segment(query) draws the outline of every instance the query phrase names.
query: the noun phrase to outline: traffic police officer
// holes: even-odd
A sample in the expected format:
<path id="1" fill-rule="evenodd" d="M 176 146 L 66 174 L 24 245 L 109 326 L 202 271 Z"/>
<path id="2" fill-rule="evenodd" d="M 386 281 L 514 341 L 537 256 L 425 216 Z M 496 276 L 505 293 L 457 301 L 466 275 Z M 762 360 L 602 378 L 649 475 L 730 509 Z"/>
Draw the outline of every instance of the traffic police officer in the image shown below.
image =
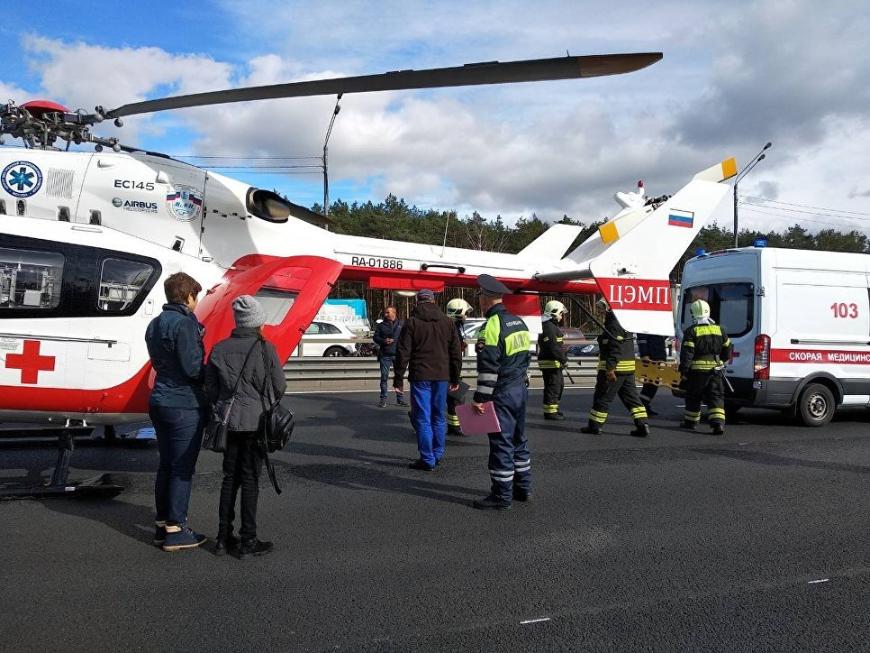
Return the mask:
<path id="1" fill-rule="evenodd" d="M 651 334 L 638 334 L 637 340 L 638 346 L 638 352 L 642 360 L 658 363 L 663 363 L 667 361 L 667 355 L 666 340 L 664 336 Z M 646 382 L 642 387 L 640 393 L 640 398 L 650 417 L 659 414 L 651 408 L 651 403 L 657 392 L 659 386 L 651 382 Z"/>
<path id="2" fill-rule="evenodd" d="M 465 337 L 463 327 L 466 318 L 473 310 L 471 305 L 462 298 L 456 298 L 451 300 L 447 304 L 447 314 L 454 322 L 458 336 L 462 345 L 462 352 L 463 358 L 466 352 Z M 463 435 L 459 419 L 456 413 L 456 407 L 460 402 L 448 393 L 447 402 L 447 431 L 448 435 Z"/>
<path id="3" fill-rule="evenodd" d="M 714 435 L 723 435 L 725 419 L 723 378 L 724 362 L 730 359 L 732 351 L 732 344 L 727 334 L 710 317 L 710 307 L 706 301 L 700 299 L 693 302 L 690 307 L 694 324 L 684 331 L 681 348 L 680 371 L 683 377 L 686 394 L 684 417 L 680 427 L 693 430 L 700 420 L 701 399 L 709 406 L 708 420 Z"/>
<path id="4" fill-rule="evenodd" d="M 566 307 L 560 301 L 552 300 L 545 305 L 542 321 L 542 332 L 538 338 L 538 365 L 541 370 L 544 384 L 543 401 L 543 408 L 544 418 L 548 420 L 564 420 L 564 415 L 559 409 L 559 405 L 564 389 L 563 368 L 567 365 L 567 353 L 563 343 L 564 335 L 558 325 L 567 311 Z"/>
<path id="5" fill-rule="evenodd" d="M 580 432 L 598 435 L 607 419 L 609 405 L 617 394 L 629 411 L 635 423 L 635 428 L 630 434 L 637 437 L 646 437 L 649 433 L 648 418 L 646 410 L 639 397 L 635 382 L 634 334 L 623 329 L 612 310 L 608 307 L 604 324 L 604 332 L 598 336 L 599 350 L 599 359 L 597 376 L 593 399 L 593 406 L 588 419 L 588 425 L 582 428 Z M 606 303 L 602 298 L 601 302 Z"/>
<path id="6" fill-rule="evenodd" d="M 486 498 L 474 502 L 474 507 L 480 509 L 508 509 L 512 500 L 529 501 L 531 490 L 530 455 L 524 431 L 526 406 L 528 392 L 525 381 L 530 359 L 530 334 L 523 320 L 507 311 L 502 302 L 502 296 L 511 292 L 504 284 L 489 275 L 480 275 L 477 279 L 479 288 L 478 295 L 480 309 L 487 321 L 481 330 L 476 348 L 478 377 L 473 400 L 474 409 L 481 415 L 484 411 L 484 402 L 493 401 L 501 431 L 489 434 L 490 451 L 488 464 L 491 481 L 491 492 Z"/>

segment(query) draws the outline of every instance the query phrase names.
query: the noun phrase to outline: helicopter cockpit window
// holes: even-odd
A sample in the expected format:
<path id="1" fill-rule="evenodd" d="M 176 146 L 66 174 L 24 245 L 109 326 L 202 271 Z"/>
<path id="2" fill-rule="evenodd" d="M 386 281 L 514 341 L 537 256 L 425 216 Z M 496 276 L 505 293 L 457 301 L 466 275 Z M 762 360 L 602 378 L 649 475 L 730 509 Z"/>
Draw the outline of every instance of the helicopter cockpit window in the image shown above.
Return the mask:
<path id="1" fill-rule="evenodd" d="M 123 312 L 132 305 L 154 272 L 154 267 L 145 262 L 108 258 L 103 261 L 97 302 L 98 310 L 106 312 Z"/>
<path id="2" fill-rule="evenodd" d="M 7 248 L 0 248 L 0 309 L 38 309 L 49 310 L 57 308 L 60 303 L 64 262 L 64 256 L 59 253 Z"/>
<path id="3" fill-rule="evenodd" d="M 248 212 L 262 219 L 272 222 L 282 223 L 287 221 L 291 212 L 291 207 L 288 201 L 273 192 L 260 189 L 250 188 L 247 193 L 246 206 Z"/>

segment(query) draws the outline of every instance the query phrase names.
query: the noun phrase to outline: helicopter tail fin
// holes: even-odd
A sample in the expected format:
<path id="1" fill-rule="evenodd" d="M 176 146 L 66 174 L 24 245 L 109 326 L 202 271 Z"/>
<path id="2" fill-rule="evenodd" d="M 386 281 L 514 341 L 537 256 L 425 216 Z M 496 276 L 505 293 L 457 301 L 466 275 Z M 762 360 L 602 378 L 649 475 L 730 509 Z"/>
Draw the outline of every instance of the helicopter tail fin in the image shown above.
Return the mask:
<path id="1" fill-rule="evenodd" d="M 580 225 L 554 224 L 517 254 L 520 258 L 544 260 L 561 258 L 583 229 Z"/>
<path id="2" fill-rule="evenodd" d="M 736 174 L 736 160 L 729 159 L 699 173 L 684 187 L 673 196 L 648 205 L 627 208 L 611 220 L 600 226 L 598 230 L 559 263 L 560 270 L 536 275 L 537 279 L 557 281 L 572 279 L 593 278 L 624 328 L 634 332 L 673 335 L 674 325 L 670 287 L 670 273 L 698 233 L 730 190 L 730 186 L 722 182 Z"/>

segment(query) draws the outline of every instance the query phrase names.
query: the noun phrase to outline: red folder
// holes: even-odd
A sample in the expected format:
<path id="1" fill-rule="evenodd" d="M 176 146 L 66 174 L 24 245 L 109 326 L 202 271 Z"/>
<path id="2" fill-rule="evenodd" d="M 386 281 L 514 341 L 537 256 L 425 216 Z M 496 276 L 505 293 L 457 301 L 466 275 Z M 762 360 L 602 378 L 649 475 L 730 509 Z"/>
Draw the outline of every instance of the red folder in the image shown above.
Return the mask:
<path id="1" fill-rule="evenodd" d="M 484 414 L 478 414 L 474 409 L 473 403 L 456 405 L 456 413 L 460 421 L 461 427 L 464 433 L 474 435 L 496 433 L 501 431 L 500 424 L 492 401 L 483 404 L 484 408 Z"/>

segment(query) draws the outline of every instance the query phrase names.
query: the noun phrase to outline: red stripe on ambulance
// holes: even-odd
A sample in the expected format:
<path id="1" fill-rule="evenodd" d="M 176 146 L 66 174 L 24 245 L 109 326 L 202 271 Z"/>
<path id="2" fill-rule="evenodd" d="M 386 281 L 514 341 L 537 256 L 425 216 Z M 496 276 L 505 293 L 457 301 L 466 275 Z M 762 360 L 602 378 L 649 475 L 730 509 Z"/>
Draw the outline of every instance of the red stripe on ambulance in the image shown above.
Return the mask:
<path id="1" fill-rule="evenodd" d="M 771 362 L 782 363 L 816 363 L 862 365 L 870 365 L 870 351 L 829 350 L 815 349 L 771 349 Z"/>

